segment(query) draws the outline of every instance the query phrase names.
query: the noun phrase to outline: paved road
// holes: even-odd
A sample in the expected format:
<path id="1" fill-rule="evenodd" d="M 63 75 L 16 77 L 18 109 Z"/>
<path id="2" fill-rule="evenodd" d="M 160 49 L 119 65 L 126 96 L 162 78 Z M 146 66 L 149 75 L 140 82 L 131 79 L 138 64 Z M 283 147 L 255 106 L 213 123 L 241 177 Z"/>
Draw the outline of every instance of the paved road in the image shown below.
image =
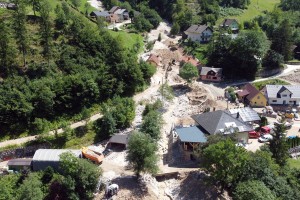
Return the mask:
<path id="1" fill-rule="evenodd" d="M 4 141 L 5 142 L 0 142 L 0 148 L 1 148 L 14 145 L 20 145 L 30 141 L 32 141 L 36 139 L 38 135 L 33 135 L 35 136 L 30 136 L 16 139 Z M 86 120 L 83 120 L 72 124 L 69 126 L 71 129 L 75 129 L 86 124 Z M 96 120 L 102 117 L 102 115 L 98 113 L 89 118 L 88 122 L 91 122 Z M 56 129 L 58 130 L 53 130 L 48 133 L 50 135 L 54 135 L 56 131 L 58 135 L 59 134 L 63 133 L 63 129 Z"/>

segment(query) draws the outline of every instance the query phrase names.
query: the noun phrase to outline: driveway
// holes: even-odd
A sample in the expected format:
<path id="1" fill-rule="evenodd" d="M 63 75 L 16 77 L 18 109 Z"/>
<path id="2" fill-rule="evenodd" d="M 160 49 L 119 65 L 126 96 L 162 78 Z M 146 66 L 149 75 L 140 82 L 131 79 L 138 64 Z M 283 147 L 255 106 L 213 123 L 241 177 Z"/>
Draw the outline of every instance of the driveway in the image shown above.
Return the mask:
<path id="1" fill-rule="evenodd" d="M 120 23 L 117 23 L 109 25 L 107 28 L 108 29 L 113 30 L 111 29 L 117 28 L 118 30 L 122 30 L 121 27 L 122 26 L 126 24 L 130 24 L 131 22 L 131 20 L 126 20 Z"/>

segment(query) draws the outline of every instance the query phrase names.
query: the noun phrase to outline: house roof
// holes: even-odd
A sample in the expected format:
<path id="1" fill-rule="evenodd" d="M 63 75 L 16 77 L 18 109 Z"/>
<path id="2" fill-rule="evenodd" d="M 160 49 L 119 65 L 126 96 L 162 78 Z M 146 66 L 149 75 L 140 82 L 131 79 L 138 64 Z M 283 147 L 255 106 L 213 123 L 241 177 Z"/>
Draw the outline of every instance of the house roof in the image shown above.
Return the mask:
<path id="1" fill-rule="evenodd" d="M 277 94 L 285 90 L 289 90 L 292 94 L 291 98 L 300 98 L 300 85 L 266 85 L 266 91 L 269 99 L 270 98 L 277 98 Z"/>
<path id="2" fill-rule="evenodd" d="M 227 133 L 226 129 L 228 129 L 232 127 L 237 129 L 238 132 L 245 132 L 252 131 L 253 129 L 245 123 L 239 119 L 234 117 L 225 111 L 219 110 L 220 111 L 209 112 L 196 115 L 192 116 L 193 119 L 205 130 L 210 134 Z"/>
<path id="3" fill-rule="evenodd" d="M 202 67 L 201 70 L 200 75 L 207 75 L 208 72 L 212 70 L 212 72 L 213 70 L 216 74 L 221 75 L 222 71 L 222 68 L 218 68 L 206 67 Z"/>
<path id="4" fill-rule="evenodd" d="M 125 9 L 120 9 L 116 10 L 114 14 L 122 14 L 128 10 Z"/>
<path id="5" fill-rule="evenodd" d="M 160 64 L 160 57 L 157 55 L 151 54 L 147 60 L 148 62 L 151 61 L 155 62 L 157 66 L 158 65 Z"/>
<path id="6" fill-rule="evenodd" d="M 252 85 L 253 84 L 247 83 L 244 87 L 243 89 L 247 91 L 248 91 L 249 94 L 246 96 L 246 100 L 247 99 L 250 101 L 259 93 L 261 92 Z"/>
<path id="7" fill-rule="evenodd" d="M 32 161 L 33 160 L 30 158 L 25 159 L 13 159 L 8 161 L 7 165 L 10 166 L 30 166 Z"/>
<path id="8" fill-rule="evenodd" d="M 249 94 L 250 93 L 246 90 L 242 90 L 242 91 L 237 92 L 238 96 L 243 97 Z"/>
<path id="9" fill-rule="evenodd" d="M 111 15 L 106 11 L 95 11 L 91 12 L 90 16 L 93 12 L 95 16 L 100 17 L 108 17 Z"/>
<path id="10" fill-rule="evenodd" d="M 200 33 L 201 33 L 207 29 L 209 28 L 210 29 L 212 30 L 210 31 L 214 31 L 208 26 L 204 25 L 191 25 L 185 32 Z"/>
<path id="11" fill-rule="evenodd" d="M 201 64 L 198 60 L 195 59 L 191 56 L 182 56 L 182 59 L 181 60 L 186 63 L 189 63 L 195 66 L 196 67 Z"/>
<path id="12" fill-rule="evenodd" d="M 207 141 L 207 139 L 204 133 L 195 126 L 190 127 L 176 128 L 175 129 L 176 133 L 178 134 L 179 138 L 182 142 L 186 142 L 203 143 Z"/>
<path id="13" fill-rule="evenodd" d="M 118 6 L 113 6 L 109 11 L 109 13 L 113 13 L 117 11 L 117 10 L 121 8 Z"/>
<path id="14" fill-rule="evenodd" d="M 38 149 L 35 153 L 33 159 L 31 160 L 36 161 L 58 161 L 60 160 L 60 156 L 62 153 L 69 152 L 73 153 L 76 157 L 82 157 L 82 153 L 81 150 L 77 150 L 63 149 Z"/>
<path id="15" fill-rule="evenodd" d="M 115 134 L 117 135 L 113 135 L 110 139 L 108 143 L 112 143 L 123 144 L 127 145 L 128 143 L 128 142 L 130 135 L 126 134 Z"/>
<path id="16" fill-rule="evenodd" d="M 245 108 L 230 109 L 229 112 L 233 117 L 239 117 L 242 121 L 247 122 L 259 121 L 260 119 L 260 118 L 257 112 L 251 108 L 249 107 L 243 107 Z"/>
<path id="17" fill-rule="evenodd" d="M 224 20 L 221 24 L 220 26 L 230 26 L 233 22 L 237 22 L 237 20 L 235 19 L 224 19 Z"/>

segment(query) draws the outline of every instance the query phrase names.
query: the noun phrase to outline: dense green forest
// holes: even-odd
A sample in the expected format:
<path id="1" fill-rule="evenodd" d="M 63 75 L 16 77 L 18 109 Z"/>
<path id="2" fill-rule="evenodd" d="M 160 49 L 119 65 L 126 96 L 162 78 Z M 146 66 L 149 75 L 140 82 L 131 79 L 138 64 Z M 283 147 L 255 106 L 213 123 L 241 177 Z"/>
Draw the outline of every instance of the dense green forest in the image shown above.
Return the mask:
<path id="1" fill-rule="evenodd" d="M 137 62 L 137 53 L 139 49 L 135 48 L 125 49 L 123 44 L 118 39 L 111 36 L 110 32 L 99 27 L 64 1 L 56 1 L 56 7 L 52 7 L 53 3 L 47 0 L 34 1 L 30 2 L 23 0 L 13 0 L 18 5 L 16 10 L 6 10 L 0 17 L 0 75 L 1 79 L 0 90 L 1 94 L 0 101 L 0 135 L 21 133 L 28 130 L 37 132 L 42 123 L 47 123 L 63 117 L 67 117 L 79 113 L 84 109 L 88 108 L 95 104 L 99 104 L 115 96 L 127 97 L 143 89 L 154 72 L 148 64 Z M 34 9 L 34 15 L 28 14 Z"/>

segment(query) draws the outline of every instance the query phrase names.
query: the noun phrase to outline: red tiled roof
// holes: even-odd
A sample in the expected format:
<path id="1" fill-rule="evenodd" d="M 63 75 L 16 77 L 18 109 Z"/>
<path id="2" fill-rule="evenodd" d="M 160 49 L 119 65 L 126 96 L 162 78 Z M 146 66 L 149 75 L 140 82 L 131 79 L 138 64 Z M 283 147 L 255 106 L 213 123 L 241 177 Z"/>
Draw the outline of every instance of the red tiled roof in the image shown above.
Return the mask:
<path id="1" fill-rule="evenodd" d="M 183 62 L 192 64 L 193 65 L 196 67 L 201 64 L 200 62 L 195 59 L 191 56 L 183 56 L 182 59 Z"/>

